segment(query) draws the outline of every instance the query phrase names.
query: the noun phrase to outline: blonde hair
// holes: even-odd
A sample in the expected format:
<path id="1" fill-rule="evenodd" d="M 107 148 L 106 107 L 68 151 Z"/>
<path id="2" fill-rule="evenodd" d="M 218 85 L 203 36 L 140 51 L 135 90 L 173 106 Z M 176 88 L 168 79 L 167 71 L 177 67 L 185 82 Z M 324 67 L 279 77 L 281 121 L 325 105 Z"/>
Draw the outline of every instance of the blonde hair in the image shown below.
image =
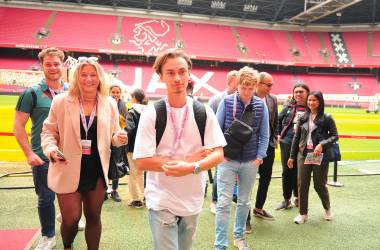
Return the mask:
<path id="1" fill-rule="evenodd" d="M 246 66 L 245 66 L 238 71 L 237 76 L 237 85 L 252 86 L 256 86 L 259 80 L 259 76 L 258 71 L 253 69 L 253 68 Z"/>
<path id="2" fill-rule="evenodd" d="M 227 83 L 230 83 L 234 77 L 237 77 L 238 72 L 237 70 L 233 70 L 229 72 L 228 71 L 227 78 Z"/>
<path id="3" fill-rule="evenodd" d="M 39 62 L 42 64 L 45 56 L 55 56 L 59 58 L 62 63 L 64 60 L 65 55 L 64 54 L 62 51 L 54 47 L 50 47 L 50 48 L 43 49 L 38 55 Z"/>
<path id="4" fill-rule="evenodd" d="M 93 60 L 85 60 L 87 61 L 80 62 L 76 67 L 70 82 L 69 94 L 77 97 L 81 97 L 82 93 L 79 81 L 80 74 L 84 67 L 89 65 L 94 67 L 97 73 L 100 82 L 98 88 L 98 93 L 99 95 L 104 97 L 108 96 L 108 93 L 106 85 L 105 74 L 103 69 L 101 65 L 97 62 Z"/>
<path id="5" fill-rule="evenodd" d="M 179 57 L 183 58 L 186 62 L 188 66 L 188 70 L 190 71 L 192 67 L 192 63 L 190 57 L 183 51 L 179 49 L 167 49 L 167 50 L 157 56 L 154 63 L 153 67 L 155 71 L 158 75 L 162 74 L 162 67 L 165 62 L 170 58 L 175 58 Z"/>

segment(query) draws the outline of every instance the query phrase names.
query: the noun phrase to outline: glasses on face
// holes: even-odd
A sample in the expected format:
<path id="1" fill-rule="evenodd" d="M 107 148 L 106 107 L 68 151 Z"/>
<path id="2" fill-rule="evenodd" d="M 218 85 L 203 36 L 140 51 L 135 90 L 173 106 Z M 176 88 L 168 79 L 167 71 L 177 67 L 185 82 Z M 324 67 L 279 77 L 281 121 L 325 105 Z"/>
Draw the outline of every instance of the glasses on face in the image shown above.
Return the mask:
<path id="1" fill-rule="evenodd" d="M 80 56 L 82 57 L 78 57 L 78 61 L 79 63 L 84 62 L 98 62 L 98 57 L 90 57 Z"/>
<path id="2" fill-rule="evenodd" d="M 264 85 L 269 88 L 271 88 L 273 85 L 273 83 L 262 83 L 264 82 L 260 83 L 260 84 Z"/>

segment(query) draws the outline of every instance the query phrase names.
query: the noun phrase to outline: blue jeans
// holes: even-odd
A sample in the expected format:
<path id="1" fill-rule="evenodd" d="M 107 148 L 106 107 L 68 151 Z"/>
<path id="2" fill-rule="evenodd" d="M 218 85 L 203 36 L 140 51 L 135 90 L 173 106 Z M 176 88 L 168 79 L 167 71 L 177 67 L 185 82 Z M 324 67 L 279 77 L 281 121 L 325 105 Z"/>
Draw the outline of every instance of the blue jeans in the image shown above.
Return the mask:
<path id="1" fill-rule="evenodd" d="M 218 174 L 217 178 L 218 194 L 218 199 L 216 207 L 216 225 L 215 229 L 216 231 L 215 248 L 220 249 L 227 249 L 228 245 L 228 231 L 230 216 L 230 212 L 231 202 L 234 190 L 235 180 L 236 175 L 238 178 L 238 187 L 237 202 L 234 225 L 234 239 L 244 238 L 246 222 L 250 206 L 250 195 L 256 176 L 258 169 L 252 162 L 227 161 L 218 165 Z"/>
<path id="2" fill-rule="evenodd" d="M 34 181 L 35 191 L 38 197 L 38 210 L 39 218 L 41 226 L 41 232 L 42 236 L 52 237 L 55 236 L 55 207 L 54 203 L 55 197 L 55 193 L 48 188 L 47 181 L 47 176 L 48 172 L 49 162 L 45 162 L 42 166 L 36 166 L 32 167 L 33 181 Z"/>
<path id="3" fill-rule="evenodd" d="M 191 216 L 177 216 L 173 214 L 167 210 L 161 210 L 159 211 L 149 210 L 149 221 L 151 229 L 153 236 L 154 246 L 154 250 L 190 250 L 195 237 L 195 233 L 199 214 Z"/>

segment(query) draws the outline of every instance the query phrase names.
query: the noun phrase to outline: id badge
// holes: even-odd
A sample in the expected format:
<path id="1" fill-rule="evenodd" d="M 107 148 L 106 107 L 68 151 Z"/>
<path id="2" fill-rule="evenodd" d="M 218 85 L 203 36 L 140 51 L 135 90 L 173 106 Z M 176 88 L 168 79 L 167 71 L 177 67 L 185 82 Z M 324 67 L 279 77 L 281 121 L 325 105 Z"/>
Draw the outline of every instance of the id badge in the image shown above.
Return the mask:
<path id="1" fill-rule="evenodd" d="M 91 140 L 81 140 L 82 154 L 87 155 L 91 155 Z"/>

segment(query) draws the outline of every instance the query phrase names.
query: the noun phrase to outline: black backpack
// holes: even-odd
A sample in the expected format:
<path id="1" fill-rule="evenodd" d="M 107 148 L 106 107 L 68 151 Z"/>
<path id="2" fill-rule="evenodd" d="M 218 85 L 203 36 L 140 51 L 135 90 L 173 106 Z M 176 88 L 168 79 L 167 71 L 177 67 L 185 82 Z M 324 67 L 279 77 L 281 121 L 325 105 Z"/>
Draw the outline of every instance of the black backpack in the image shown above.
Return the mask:
<path id="1" fill-rule="evenodd" d="M 155 124 L 156 134 L 156 146 L 158 146 L 162 138 L 164 131 L 166 127 L 167 117 L 167 112 L 166 107 L 165 100 L 162 99 L 154 103 L 154 105 L 156 112 L 156 120 Z M 202 146 L 204 146 L 204 137 L 207 115 L 205 106 L 201 102 L 194 100 L 193 101 L 193 109 L 194 115 L 198 129 L 200 133 L 202 142 Z"/>

